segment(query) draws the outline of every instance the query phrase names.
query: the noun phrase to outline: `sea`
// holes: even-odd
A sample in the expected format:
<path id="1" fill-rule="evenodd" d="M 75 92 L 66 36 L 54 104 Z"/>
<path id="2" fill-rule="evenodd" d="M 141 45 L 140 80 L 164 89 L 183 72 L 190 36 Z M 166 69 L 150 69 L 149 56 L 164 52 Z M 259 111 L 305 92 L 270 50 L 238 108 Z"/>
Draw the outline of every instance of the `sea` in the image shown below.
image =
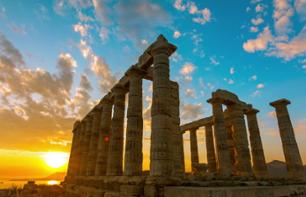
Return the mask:
<path id="1" fill-rule="evenodd" d="M 6 189 L 14 187 L 21 188 L 29 181 L 23 180 L 22 181 L 16 180 L 1 180 L 0 178 L 0 189 Z M 62 182 L 59 180 L 37 180 L 34 182 L 38 185 L 58 185 Z"/>

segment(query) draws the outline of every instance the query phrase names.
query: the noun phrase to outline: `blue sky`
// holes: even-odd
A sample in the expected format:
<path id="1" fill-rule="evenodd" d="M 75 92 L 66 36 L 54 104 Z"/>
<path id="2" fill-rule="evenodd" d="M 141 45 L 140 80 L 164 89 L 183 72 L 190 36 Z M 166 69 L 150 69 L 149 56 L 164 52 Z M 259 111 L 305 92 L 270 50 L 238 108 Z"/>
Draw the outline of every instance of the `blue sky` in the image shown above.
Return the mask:
<path id="1" fill-rule="evenodd" d="M 244 101 L 260 110 L 259 119 L 264 143 L 269 159 L 283 159 L 276 120 L 269 102 L 282 98 L 287 98 L 292 101 L 289 109 L 296 131 L 299 145 L 306 150 L 306 113 L 305 109 L 306 87 L 306 2 L 302 0 L 276 0 L 272 1 L 256 0 L 239 0 L 235 1 L 219 0 L 189 1 L 180 0 L 144 1 L 129 0 L 120 2 L 112 0 L 62 0 L 46 1 L 30 0 L 26 1 L 8 0 L 0 0 L 0 15 L 1 55 L 10 58 L 16 68 L 14 72 L 16 80 L 7 80 L 7 76 L 12 74 L 4 68 L 9 65 L 2 62 L 0 98 L 1 120 L 17 121 L 12 133 L 24 135 L 24 125 L 30 125 L 37 122 L 38 112 L 44 117 L 43 127 L 26 127 L 27 133 L 36 137 L 30 139 L 43 146 L 64 150 L 70 138 L 70 128 L 74 117 L 82 117 L 97 100 L 101 98 L 124 73 L 128 67 L 135 63 L 143 50 L 161 34 L 178 47 L 177 51 L 171 58 L 171 79 L 180 82 L 181 113 L 182 123 L 211 115 L 211 106 L 205 102 L 216 89 L 226 89 L 235 93 Z M 144 82 L 144 114 L 149 113 L 149 106 L 151 98 L 150 83 Z M 28 149 L 26 145 L 21 146 L 18 139 L 15 145 L 0 141 L 0 148 Z M 10 127 L 8 123 L 0 128 L 0 134 Z M 306 160 L 306 151 L 301 151 L 304 161 Z M 46 89 L 55 87 L 54 91 L 49 93 Z M 203 140 L 203 132 L 199 132 L 200 140 Z M 29 110 L 35 108 L 31 105 L 35 105 L 36 112 Z M 44 90 L 37 86 L 44 86 Z M 189 136 L 185 136 L 187 143 Z"/>

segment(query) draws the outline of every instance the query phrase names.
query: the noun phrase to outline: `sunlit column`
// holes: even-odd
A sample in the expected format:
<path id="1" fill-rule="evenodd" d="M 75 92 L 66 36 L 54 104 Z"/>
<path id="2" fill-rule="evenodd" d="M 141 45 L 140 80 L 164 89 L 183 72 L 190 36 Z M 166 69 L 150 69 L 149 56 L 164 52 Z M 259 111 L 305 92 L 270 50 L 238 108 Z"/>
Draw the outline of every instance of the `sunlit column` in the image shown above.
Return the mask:
<path id="1" fill-rule="evenodd" d="M 84 139 L 82 143 L 82 160 L 80 168 L 80 175 L 82 176 L 86 176 L 87 167 L 88 163 L 88 160 L 89 146 L 92 128 L 92 123 L 93 117 L 92 119 L 92 114 L 88 114 L 85 118 L 84 123 L 85 124 Z"/>
<path id="2" fill-rule="evenodd" d="M 125 102 L 125 98 L 126 90 L 122 86 L 117 84 L 112 90 L 112 92 L 114 96 L 114 111 L 111 126 L 111 135 L 108 153 L 107 168 L 107 175 L 122 175 L 123 153 L 123 130 L 124 122 Z"/>
<path id="3" fill-rule="evenodd" d="M 78 144 L 79 138 L 79 132 L 80 120 L 79 122 L 78 120 L 74 123 L 72 132 L 73 134 L 72 142 L 70 154 L 68 165 L 67 175 L 69 176 L 73 176 L 76 175 L 77 171 L 77 166 L 78 162 L 77 160 L 78 154 L 77 156 L 78 148 L 79 142 Z"/>
<path id="4" fill-rule="evenodd" d="M 214 145 L 213 130 L 211 122 L 210 124 L 206 124 L 205 127 L 206 146 L 207 157 L 208 171 L 208 172 L 213 173 L 217 172 L 216 171 L 216 164 L 215 149 Z"/>
<path id="5" fill-rule="evenodd" d="M 256 115 L 259 111 L 257 109 L 251 108 L 246 111 L 249 131 L 249 136 L 251 148 L 252 157 L 253 165 L 253 170 L 256 177 L 262 178 L 267 177 L 268 174 L 266 162 L 263 149 L 258 123 Z"/>
<path id="6" fill-rule="evenodd" d="M 235 166 L 235 170 L 238 176 L 250 176 L 253 174 L 252 170 L 251 159 L 248 141 L 247 132 L 245 122 L 243 109 L 240 103 L 236 103 L 234 104 L 227 105 L 228 111 L 231 121 L 233 128 L 233 138 L 235 147 L 236 155 L 235 162 L 236 160 Z"/>
<path id="7" fill-rule="evenodd" d="M 172 158 L 173 162 L 172 163 L 173 168 L 172 171 L 172 175 L 176 176 L 181 175 L 185 172 L 184 156 L 183 139 L 183 134 L 180 130 L 180 121 L 179 102 L 180 104 L 179 97 L 179 86 L 177 82 L 171 81 L 170 82 L 170 90 L 169 105 L 171 109 L 172 126 L 170 139 L 172 140 L 171 145 L 170 143 Z"/>
<path id="8" fill-rule="evenodd" d="M 197 136 L 197 132 L 198 128 L 195 128 L 190 130 L 190 142 L 191 158 L 191 164 L 192 172 L 195 172 L 196 171 L 196 167 L 199 163 L 198 149 Z"/>
<path id="9" fill-rule="evenodd" d="M 126 141 L 125 152 L 125 156 L 124 175 L 141 175 L 142 171 L 142 163 L 143 159 L 142 148 L 143 126 L 142 108 L 142 79 L 145 72 L 134 66 L 130 69 L 126 73 L 129 78 L 129 96 L 128 100 L 127 121 Z"/>
<path id="10" fill-rule="evenodd" d="M 101 105 L 98 105 L 93 109 L 92 114 L 93 119 L 92 124 L 92 128 L 89 146 L 88 161 L 87 170 L 87 174 L 88 176 L 92 176 L 95 175 L 96 162 L 97 156 L 97 149 L 99 137 L 100 124 L 101 118 L 101 114 L 103 109 Z"/>
<path id="11" fill-rule="evenodd" d="M 290 101 L 286 99 L 281 99 L 270 103 L 270 105 L 274 107 L 276 111 L 276 114 L 278 122 L 281 139 L 283 147 L 284 154 L 286 162 L 288 173 L 291 178 L 299 178 L 303 176 L 304 170 L 303 165 L 300 154 L 295 137 L 294 132 L 292 125 L 287 107 L 288 104 L 290 104 Z"/>
<path id="12" fill-rule="evenodd" d="M 152 130 L 151 135 L 150 166 L 150 176 L 167 176 L 171 174 L 171 166 L 172 162 L 170 152 L 170 142 L 169 138 L 171 129 L 170 122 L 171 121 L 169 104 L 168 99 L 170 95 L 169 92 L 169 57 L 174 50 L 175 50 L 175 46 L 171 45 L 163 36 L 159 36 L 156 42 L 152 45 L 151 54 L 153 57 L 153 96 L 151 112 L 152 119 L 151 126 Z"/>
<path id="13" fill-rule="evenodd" d="M 95 175 L 98 176 L 106 175 L 107 164 L 108 152 L 109 143 L 110 139 L 111 127 L 112 112 L 113 104 L 113 100 L 110 95 L 111 94 L 107 94 L 100 102 L 100 105 L 101 103 L 103 109 L 102 111 L 100 125 L 99 134 L 98 147 L 98 151 L 96 165 Z"/>
<path id="14" fill-rule="evenodd" d="M 220 175 L 226 177 L 231 175 L 232 171 L 230 155 L 230 152 L 228 148 L 227 135 L 226 129 L 225 126 L 224 118 L 222 106 L 222 100 L 217 98 L 213 98 L 208 100 L 209 103 L 212 104 L 213 119 L 214 129 L 214 133 L 216 145 L 217 159 L 217 170 Z"/>

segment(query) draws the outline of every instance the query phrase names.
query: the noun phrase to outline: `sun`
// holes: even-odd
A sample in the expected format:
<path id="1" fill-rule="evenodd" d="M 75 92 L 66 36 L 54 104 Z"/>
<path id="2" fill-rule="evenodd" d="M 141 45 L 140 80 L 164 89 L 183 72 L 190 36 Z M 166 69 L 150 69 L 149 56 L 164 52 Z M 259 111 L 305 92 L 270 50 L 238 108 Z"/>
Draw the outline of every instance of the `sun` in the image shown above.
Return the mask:
<path id="1" fill-rule="evenodd" d="M 43 155 L 44 160 L 49 167 L 55 168 L 59 168 L 63 166 L 67 163 L 68 159 L 68 154 L 63 152 L 48 152 Z"/>

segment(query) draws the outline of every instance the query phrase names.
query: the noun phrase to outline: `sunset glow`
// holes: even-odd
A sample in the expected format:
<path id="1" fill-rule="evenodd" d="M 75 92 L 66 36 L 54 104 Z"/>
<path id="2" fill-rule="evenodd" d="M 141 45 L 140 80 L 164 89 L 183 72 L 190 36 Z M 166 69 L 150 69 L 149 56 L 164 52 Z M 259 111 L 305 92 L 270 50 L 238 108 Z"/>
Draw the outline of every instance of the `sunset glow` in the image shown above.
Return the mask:
<path id="1" fill-rule="evenodd" d="M 47 153 L 43 156 L 46 163 L 49 167 L 54 168 L 59 168 L 63 166 L 67 163 L 69 158 L 68 159 L 68 155 L 67 153 L 59 152 L 49 152 Z"/>

